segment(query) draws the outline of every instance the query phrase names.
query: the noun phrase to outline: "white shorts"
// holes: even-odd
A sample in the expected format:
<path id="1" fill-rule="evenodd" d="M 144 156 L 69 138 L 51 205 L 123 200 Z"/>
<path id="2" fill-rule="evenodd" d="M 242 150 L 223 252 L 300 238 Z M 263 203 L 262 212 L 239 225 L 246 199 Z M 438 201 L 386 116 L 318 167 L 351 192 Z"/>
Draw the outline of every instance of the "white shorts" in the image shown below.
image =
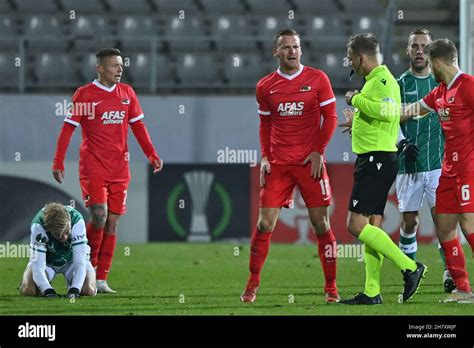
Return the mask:
<path id="1" fill-rule="evenodd" d="M 435 169 L 437 170 L 410 174 L 398 174 L 396 180 L 396 186 L 399 212 L 412 212 L 419 211 L 422 206 L 424 198 L 425 199 L 430 209 L 435 206 L 436 198 L 436 191 L 441 173 L 441 169 Z"/>
<path id="2" fill-rule="evenodd" d="M 51 283 L 54 278 L 55 278 L 57 274 L 64 274 L 66 279 L 67 283 L 68 290 L 72 284 L 74 272 L 73 262 L 69 262 L 62 266 L 56 266 L 46 265 L 45 271 L 47 276 L 48 281 Z M 94 275 L 94 281 L 95 279 L 95 271 L 89 259 L 86 264 L 86 273 L 92 272 Z M 30 262 L 27 267 L 32 266 Z"/>

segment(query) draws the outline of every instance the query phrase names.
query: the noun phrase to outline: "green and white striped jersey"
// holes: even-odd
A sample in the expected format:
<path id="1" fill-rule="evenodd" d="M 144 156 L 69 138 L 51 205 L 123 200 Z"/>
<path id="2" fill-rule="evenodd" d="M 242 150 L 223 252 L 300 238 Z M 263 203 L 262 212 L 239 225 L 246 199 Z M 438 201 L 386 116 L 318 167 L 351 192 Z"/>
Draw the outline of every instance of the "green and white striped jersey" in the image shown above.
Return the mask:
<path id="1" fill-rule="evenodd" d="M 67 263 L 73 261 L 73 247 L 77 245 L 87 243 L 86 231 L 83 218 L 80 212 L 69 206 L 65 206 L 69 213 L 71 218 L 71 233 L 67 241 L 63 243 L 54 238 L 44 227 L 44 219 L 43 221 L 44 207 L 39 211 L 33 219 L 31 225 L 31 237 L 30 248 L 35 252 L 41 252 L 46 253 L 46 264 L 52 266 L 62 266 Z"/>
<path id="2" fill-rule="evenodd" d="M 437 113 L 431 113 L 427 116 L 419 119 L 411 119 L 401 125 L 402 132 L 408 141 L 417 145 L 420 150 L 416 162 L 406 161 L 405 157 L 402 153 L 399 158 L 399 169 L 398 174 L 416 173 L 430 171 L 441 168 L 444 151 L 444 138 L 438 115 Z M 397 80 L 400 86 L 401 98 L 402 103 L 414 103 L 425 97 L 428 93 L 438 85 L 434 78 L 431 74 L 425 77 L 421 77 L 415 76 L 408 70 L 400 76 Z"/>

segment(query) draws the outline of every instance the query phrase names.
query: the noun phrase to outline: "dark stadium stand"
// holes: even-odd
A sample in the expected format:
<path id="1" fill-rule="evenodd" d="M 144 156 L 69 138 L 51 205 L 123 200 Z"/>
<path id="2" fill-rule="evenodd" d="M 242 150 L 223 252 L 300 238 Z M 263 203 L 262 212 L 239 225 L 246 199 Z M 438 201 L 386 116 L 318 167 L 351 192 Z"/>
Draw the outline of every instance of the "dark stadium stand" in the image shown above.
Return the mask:
<path id="1" fill-rule="evenodd" d="M 342 67 L 347 39 L 353 33 L 372 31 L 382 40 L 387 29 L 386 11 L 388 0 L 172 0 L 108 0 L 90 1 L 68 0 L 0 0 L 0 91 L 19 91 L 19 78 L 24 77 L 24 91 L 56 91 L 66 88 L 72 89 L 83 82 L 93 80 L 95 73 L 93 53 L 101 48 L 113 46 L 121 49 L 124 56 L 129 58 L 129 70 L 125 75 L 127 81 L 132 81 L 137 89 L 148 92 L 171 88 L 178 91 L 199 93 L 200 88 L 215 88 L 215 93 L 243 92 L 252 93 L 257 79 L 276 67 L 271 52 L 275 31 L 289 26 L 300 32 L 302 40 L 303 63 L 324 69 L 330 77 L 336 90 L 347 85 L 347 69 Z M 430 27 L 435 38 L 448 37 L 458 44 L 458 2 L 446 0 L 398 0 L 397 9 L 403 10 L 403 21 L 395 17 L 390 34 L 391 48 L 389 52 L 382 45 L 385 61 L 396 75 L 407 69 L 405 45 L 408 32 L 418 27 Z M 12 66 L 10 57 L 20 58 L 25 63 L 18 67 Z M 232 66 L 235 57 L 241 57 L 242 66 Z M 149 64 L 160 64 L 152 68 Z"/>

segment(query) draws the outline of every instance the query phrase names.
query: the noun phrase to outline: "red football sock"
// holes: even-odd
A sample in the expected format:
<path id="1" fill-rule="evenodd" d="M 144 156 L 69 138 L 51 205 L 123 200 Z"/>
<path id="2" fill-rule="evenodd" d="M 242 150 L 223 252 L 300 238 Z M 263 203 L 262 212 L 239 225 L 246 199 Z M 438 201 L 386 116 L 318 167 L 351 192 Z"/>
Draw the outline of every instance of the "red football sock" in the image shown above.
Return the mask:
<path id="1" fill-rule="evenodd" d="M 440 242 L 444 252 L 446 259 L 447 268 L 452 276 L 458 290 L 465 292 L 470 292 L 471 289 L 465 264 L 465 258 L 463 250 L 459 240 L 456 238 L 450 241 Z"/>
<path id="2" fill-rule="evenodd" d="M 271 232 L 261 232 L 255 227 L 251 240 L 250 247 L 250 258 L 249 269 L 251 273 L 248 281 L 247 286 L 260 286 L 260 273 L 263 266 L 269 250 L 271 236 Z"/>
<path id="3" fill-rule="evenodd" d="M 104 233 L 104 234 L 100 250 L 98 265 L 97 270 L 97 280 L 107 280 L 108 274 L 110 270 L 116 244 L 116 234 L 112 234 Z"/>
<path id="4" fill-rule="evenodd" d="M 473 253 L 474 253 L 474 233 L 471 233 L 467 235 L 466 238 L 470 246 Z"/>
<path id="5" fill-rule="evenodd" d="M 90 260 L 93 266 L 93 267 L 97 267 L 99 253 L 103 237 L 103 229 L 96 229 L 92 223 L 88 223 L 86 228 L 86 232 L 89 246 L 91 247 L 91 256 Z"/>
<path id="6" fill-rule="evenodd" d="M 336 282 L 336 275 L 337 265 L 336 261 L 337 253 L 337 246 L 335 237 L 331 229 L 323 234 L 319 235 L 319 234 L 316 235 L 318 243 L 318 252 L 320 260 L 323 270 L 325 278 L 325 291 L 337 289 Z"/>

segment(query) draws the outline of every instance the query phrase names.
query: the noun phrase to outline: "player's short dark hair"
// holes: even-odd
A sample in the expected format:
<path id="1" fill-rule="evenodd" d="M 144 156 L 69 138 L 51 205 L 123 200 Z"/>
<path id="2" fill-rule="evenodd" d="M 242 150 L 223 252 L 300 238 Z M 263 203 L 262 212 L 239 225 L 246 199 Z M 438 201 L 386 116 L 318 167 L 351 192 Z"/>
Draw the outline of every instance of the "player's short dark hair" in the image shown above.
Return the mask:
<path id="1" fill-rule="evenodd" d="M 377 40 L 375 35 L 371 33 L 360 33 L 350 37 L 349 41 L 346 46 L 351 49 L 355 54 L 366 54 L 370 56 L 376 56 L 379 51 L 379 44 Z"/>
<path id="2" fill-rule="evenodd" d="M 430 39 L 431 40 L 433 39 L 432 35 L 430 31 L 431 30 L 429 30 L 425 28 L 419 28 L 410 32 L 408 36 L 408 41 L 410 40 L 411 36 L 416 35 L 427 35 Z"/>
<path id="3" fill-rule="evenodd" d="M 277 32 L 274 37 L 274 47 L 277 47 L 277 43 L 278 39 L 282 36 L 295 36 L 299 38 L 300 36 L 298 32 L 293 29 L 287 28 Z"/>
<path id="4" fill-rule="evenodd" d="M 429 56 L 431 60 L 437 58 L 449 64 L 454 62 L 458 57 L 458 53 L 456 47 L 453 42 L 446 38 L 440 39 L 434 41 L 427 46 L 427 51 Z"/>
<path id="5" fill-rule="evenodd" d="M 104 48 L 100 50 L 96 53 L 97 63 L 97 65 L 99 65 L 103 63 L 103 59 L 107 57 L 116 56 L 120 56 L 122 55 L 119 49 L 115 48 Z"/>

